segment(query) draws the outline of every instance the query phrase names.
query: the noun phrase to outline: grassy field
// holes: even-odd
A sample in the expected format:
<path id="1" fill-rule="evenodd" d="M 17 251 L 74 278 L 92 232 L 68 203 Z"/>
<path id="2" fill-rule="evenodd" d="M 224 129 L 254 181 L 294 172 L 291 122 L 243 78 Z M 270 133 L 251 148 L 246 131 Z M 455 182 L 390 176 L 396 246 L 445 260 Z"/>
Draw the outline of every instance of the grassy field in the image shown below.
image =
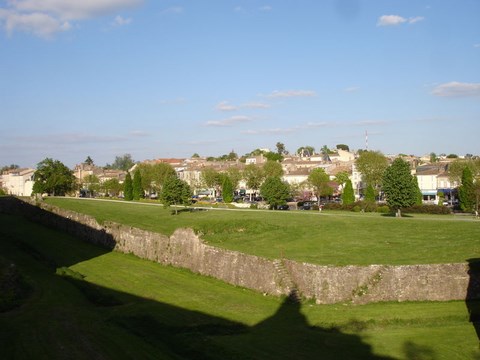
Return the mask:
<path id="1" fill-rule="evenodd" d="M 176 229 L 182 227 L 192 227 L 207 243 L 216 246 L 273 259 L 283 256 L 298 261 L 324 265 L 415 264 L 463 262 L 480 254 L 480 221 L 468 217 L 416 215 L 399 219 L 377 214 L 338 212 L 272 211 L 237 210 L 233 211 L 223 210 L 185 211 L 173 216 L 171 210 L 149 204 L 95 201 L 87 200 L 59 198 L 48 198 L 47 203 L 92 215 L 100 222 L 108 220 L 170 235 Z"/>
<path id="2" fill-rule="evenodd" d="M 382 303 L 359 306 L 344 304 L 324 306 L 291 303 L 286 300 L 262 295 L 182 270 L 163 266 L 128 255 L 107 251 L 15 216 L 0 214 L 0 256 L 3 262 L 13 262 L 34 290 L 21 307 L 0 314 L 0 359 L 257 359 L 439 359 L 480 359 L 479 341 L 469 320 L 465 302 Z M 74 278 L 56 275 L 59 268 L 81 276 Z"/>

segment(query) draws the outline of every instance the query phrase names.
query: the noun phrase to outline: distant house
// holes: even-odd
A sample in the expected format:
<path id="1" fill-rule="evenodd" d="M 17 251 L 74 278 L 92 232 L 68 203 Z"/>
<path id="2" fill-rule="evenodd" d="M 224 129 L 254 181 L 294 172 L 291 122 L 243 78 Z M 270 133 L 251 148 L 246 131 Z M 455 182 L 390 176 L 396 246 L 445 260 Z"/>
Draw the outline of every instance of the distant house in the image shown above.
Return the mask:
<path id="1" fill-rule="evenodd" d="M 2 187 L 6 190 L 8 194 L 18 196 L 31 196 L 33 191 L 34 177 L 35 170 L 30 168 L 24 168 L 20 169 L 16 169 L 10 170 L 1 175 L 1 179 Z"/>
<path id="2" fill-rule="evenodd" d="M 458 184 L 449 180 L 448 173 L 448 164 L 444 163 L 440 163 L 436 164 L 431 164 L 417 167 L 415 172 L 418 182 L 419 187 L 422 193 L 424 203 L 431 203 L 438 204 L 438 193 L 441 192 L 446 200 L 452 200 L 455 195 L 455 189 L 457 188 Z"/>

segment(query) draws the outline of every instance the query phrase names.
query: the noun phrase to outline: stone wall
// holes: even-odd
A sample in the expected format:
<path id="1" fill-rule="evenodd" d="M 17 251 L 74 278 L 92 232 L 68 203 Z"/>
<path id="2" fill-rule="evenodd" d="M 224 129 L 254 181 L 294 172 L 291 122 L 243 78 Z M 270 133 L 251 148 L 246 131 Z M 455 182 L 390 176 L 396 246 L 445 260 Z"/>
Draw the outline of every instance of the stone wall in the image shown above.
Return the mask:
<path id="1" fill-rule="evenodd" d="M 380 265 L 335 267 L 300 263 L 288 259 L 271 260 L 238 252 L 221 249 L 205 244 L 191 229 L 179 229 L 170 237 L 160 234 L 110 222 L 101 225 L 92 217 L 44 204 L 29 204 L 11 198 L 7 202 L 4 197 L 0 202 L 0 211 L 21 214 L 30 219 L 61 230 L 87 241 L 124 253 L 131 253 L 139 257 L 164 264 L 189 269 L 193 272 L 217 278 L 231 284 L 274 295 L 287 295 L 293 290 L 304 298 L 314 299 L 319 304 L 346 302 L 362 303 L 384 301 L 433 301 L 464 300 L 468 298 L 480 298 L 480 289 L 472 283 L 479 284 L 478 279 L 471 279 L 468 264 L 407 265 L 401 266 Z"/>

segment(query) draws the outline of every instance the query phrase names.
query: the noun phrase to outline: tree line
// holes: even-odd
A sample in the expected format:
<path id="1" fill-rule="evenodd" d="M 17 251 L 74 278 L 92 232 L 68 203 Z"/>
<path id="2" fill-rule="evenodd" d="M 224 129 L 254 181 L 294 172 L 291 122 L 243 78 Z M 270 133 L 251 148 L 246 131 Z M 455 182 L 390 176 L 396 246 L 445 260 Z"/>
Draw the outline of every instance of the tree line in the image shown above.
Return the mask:
<path id="1" fill-rule="evenodd" d="M 311 171 L 305 184 L 291 185 L 282 181 L 283 171 L 281 163 L 277 160 L 267 160 L 262 166 L 247 164 L 242 171 L 234 167 L 229 168 L 224 172 L 219 172 L 209 166 L 201 171 L 200 182 L 193 186 L 198 189 L 203 188 L 214 189 L 216 195 L 222 195 L 225 202 L 233 202 L 234 192 L 243 178 L 248 189 L 255 193 L 259 192 L 272 209 L 278 208 L 305 188 L 311 189 L 320 206 L 320 199 L 331 196 L 334 190 L 328 174 L 320 167 Z M 391 208 L 400 215 L 400 209 L 422 203 L 422 195 L 419 188 L 416 176 L 411 174 L 411 165 L 400 157 L 396 159 L 390 164 L 387 158 L 379 151 L 362 151 L 355 161 L 355 165 L 366 185 L 363 195 L 366 202 L 373 202 L 381 196 Z M 117 196 L 122 192 L 126 200 L 138 200 L 149 194 L 157 194 L 160 200 L 167 205 L 189 204 L 191 200 L 193 191 L 187 183 L 179 178 L 171 165 L 163 163 L 155 164 L 136 164 L 133 176 L 128 172 L 122 185 L 116 178 L 101 182 L 96 175 L 88 175 L 83 180 L 82 187 L 92 193 L 102 193 L 111 196 Z M 40 194 L 63 195 L 79 189 L 74 173 L 59 161 L 48 158 L 38 164 L 35 174 L 35 182 L 33 192 Z M 480 194 L 480 160 L 476 159 L 454 160 L 449 167 L 450 178 L 461 183 L 458 192 L 461 209 L 465 211 L 478 210 Z M 355 193 L 348 173 L 338 173 L 334 180 L 342 188 L 341 199 L 343 204 L 352 204 L 355 200 Z M 116 165 L 125 164 L 125 158 L 117 157 Z M 89 156 L 86 161 L 93 163 Z"/>

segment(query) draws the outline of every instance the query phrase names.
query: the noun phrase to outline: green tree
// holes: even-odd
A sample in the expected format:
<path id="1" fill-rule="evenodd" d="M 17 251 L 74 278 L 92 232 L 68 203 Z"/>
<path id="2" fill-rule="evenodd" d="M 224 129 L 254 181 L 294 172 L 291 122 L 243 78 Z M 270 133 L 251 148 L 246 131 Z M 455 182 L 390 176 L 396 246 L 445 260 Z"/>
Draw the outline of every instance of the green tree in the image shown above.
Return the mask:
<path id="1" fill-rule="evenodd" d="M 419 187 L 418 183 L 418 179 L 416 176 L 412 176 L 412 184 L 415 194 L 415 205 L 422 205 L 423 201 L 423 195 Z M 443 204 L 443 202 L 439 204 Z"/>
<path id="2" fill-rule="evenodd" d="M 397 216 L 401 218 L 401 208 L 412 206 L 416 200 L 416 190 L 413 185 L 413 182 L 409 164 L 401 158 L 398 158 L 393 161 L 392 165 L 385 170 L 383 178 L 383 190 L 386 196 L 387 203 L 389 206 L 397 211 Z"/>
<path id="3" fill-rule="evenodd" d="M 83 162 L 88 165 L 93 165 L 94 163 L 94 162 L 90 156 L 87 156 L 86 160 Z"/>
<path id="4" fill-rule="evenodd" d="M 266 178 L 260 188 L 261 195 L 269 205 L 271 209 L 277 209 L 278 206 L 286 204 L 287 200 L 290 196 L 290 189 L 289 185 L 281 180 L 280 177 L 272 176 Z"/>
<path id="5" fill-rule="evenodd" d="M 83 187 L 86 188 L 91 195 L 95 195 L 100 189 L 100 180 L 97 176 L 93 174 L 88 174 L 83 180 Z"/>
<path id="6" fill-rule="evenodd" d="M 254 191 L 258 190 L 263 182 L 265 178 L 264 173 L 262 168 L 254 164 L 247 164 L 243 172 L 243 177 L 246 182 L 246 184 L 247 188 L 251 189 Z"/>
<path id="7" fill-rule="evenodd" d="M 132 178 L 129 172 L 127 172 L 126 177 L 124 183 L 124 199 L 128 201 L 134 200 L 133 199 L 133 183 Z"/>
<path id="8" fill-rule="evenodd" d="M 346 183 L 349 179 L 349 173 L 345 171 L 344 171 L 337 173 L 337 175 L 335 176 L 335 180 L 338 184 L 342 185 Z"/>
<path id="9" fill-rule="evenodd" d="M 161 194 L 160 199 L 165 207 L 173 205 L 175 206 L 175 214 L 179 214 L 178 213 L 177 205 L 182 205 L 186 206 L 191 204 L 192 192 L 188 184 L 184 181 L 175 176 L 170 176 L 165 180 Z"/>
<path id="10" fill-rule="evenodd" d="M 142 178 L 140 170 L 137 168 L 134 173 L 133 182 L 133 187 L 132 194 L 133 200 L 138 200 L 144 197 L 144 191 L 142 185 Z"/>
<path id="11" fill-rule="evenodd" d="M 346 151 L 350 151 L 349 148 L 349 146 L 344 144 L 337 144 L 336 147 L 338 149 Z"/>
<path id="12" fill-rule="evenodd" d="M 283 176 L 283 170 L 282 165 L 278 162 L 269 160 L 263 164 L 263 168 L 264 176 L 267 177 L 279 177 Z"/>
<path id="13" fill-rule="evenodd" d="M 371 203 L 375 203 L 376 199 L 375 192 L 375 190 L 371 184 L 369 184 L 366 189 L 364 199 L 365 202 Z"/>
<path id="14" fill-rule="evenodd" d="M 118 196 L 119 192 L 121 191 L 122 187 L 118 180 L 119 179 L 113 178 L 107 180 L 101 184 L 101 188 L 107 196 Z"/>
<path id="15" fill-rule="evenodd" d="M 307 180 L 310 185 L 313 189 L 314 194 L 317 198 L 318 206 L 320 206 L 320 198 L 323 196 L 329 196 L 333 194 L 333 189 L 329 185 L 330 180 L 328 175 L 323 168 L 314 168 L 310 173 Z"/>
<path id="16" fill-rule="evenodd" d="M 120 170 L 127 171 L 132 168 L 135 163 L 130 154 L 125 154 L 122 156 L 116 156 L 114 163 L 112 165 L 108 165 L 105 167 Z"/>
<path id="17" fill-rule="evenodd" d="M 381 185 L 383 176 L 385 170 L 388 166 L 388 162 L 386 157 L 382 153 L 378 151 L 363 151 L 356 160 L 355 163 L 357 169 L 362 175 L 363 180 L 368 184 L 371 184 L 376 191 Z"/>
<path id="18" fill-rule="evenodd" d="M 223 201 L 226 203 L 231 203 L 233 200 L 234 194 L 234 190 L 233 186 L 232 181 L 228 175 L 227 174 L 223 174 L 222 179 L 223 177 L 222 186 L 222 193 Z"/>
<path id="19" fill-rule="evenodd" d="M 302 156 L 311 156 L 315 154 L 315 148 L 312 146 L 303 146 L 299 148 L 298 148 L 296 152 L 297 155 Z"/>
<path id="20" fill-rule="evenodd" d="M 286 149 L 284 144 L 280 142 L 277 142 L 276 144 L 277 154 L 281 155 L 285 155 L 289 153 L 288 152 Z"/>
<path id="21" fill-rule="evenodd" d="M 475 193 L 475 187 L 472 173 L 469 167 L 465 167 L 462 174 L 461 185 L 458 189 L 459 202 L 461 210 L 466 212 L 468 211 L 472 211 L 474 208 L 476 198 Z"/>
<path id="22" fill-rule="evenodd" d="M 222 183 L 222 179 L 220 173 L 213 168 L 209 167 L 210 168 L 204 168 L 201 172 L 200 178 L 203 185 L 210 189 L 214 189 L 214 196 L 216 196 L 220 189 Z"/>
<path id="23" fill-rule="evenodd" d="M 61 162 L 50 158 L 47 158 L 37 164 L 37 169 L 34 174 L 34 178 L 33 193 L 38 194 L 48 193 L 48 195 L 59 196 L 63 196 L 67 193 L 75 189 L 76 179 L 72 171 Z"/>
<path id="24" fill-rule="evenodd" d="M 438 158 L 436 154 L 433 152 L 431 152 L 430 155 L 430 163 L 434 163 L 438 162 Z"/>
<path id="25" fill-rule="evenodd" d="M 273 152 L 268 152 L 264 154 L 264 156 L 268 161 L 281 162 L 283 161 L 283 155 Z"/>
<path id="26" fill-rule="evenodd" d="M 191 157 L 192 158 L 200 158 L 200 155 L 198 153 L 194 153 Z"/>
<path id="27" fill-rule="evenodd" d="M 460 183 L 465 167 L 468 167 L 474 177 L 480 175 L 480 158 L 476 159 L 466 159 L 468 160 L 461 159 L 457 159 L 452 162 L 448 165 L 448 174 L 450 182 L 455 182 Z"/>
<path id="28" fill-rule="evenodd" d="M 345 182 L 345 186 L 342 193 L 342 204 L 346 205 L 353 204 L 355 201 L 355 197 L 353 188 L 352 183 L 350 179 L 349 179 Z"/>
<path id="29" fill-rule="evenodd" d="M 226 173 L 230 179 L 231 180 L 233 189 L 235 190 L 238 188 L 240 180 L 242 179 L 242 175 L 240 171 L 237 167 L 229 167 L 226 171 Z"/>

